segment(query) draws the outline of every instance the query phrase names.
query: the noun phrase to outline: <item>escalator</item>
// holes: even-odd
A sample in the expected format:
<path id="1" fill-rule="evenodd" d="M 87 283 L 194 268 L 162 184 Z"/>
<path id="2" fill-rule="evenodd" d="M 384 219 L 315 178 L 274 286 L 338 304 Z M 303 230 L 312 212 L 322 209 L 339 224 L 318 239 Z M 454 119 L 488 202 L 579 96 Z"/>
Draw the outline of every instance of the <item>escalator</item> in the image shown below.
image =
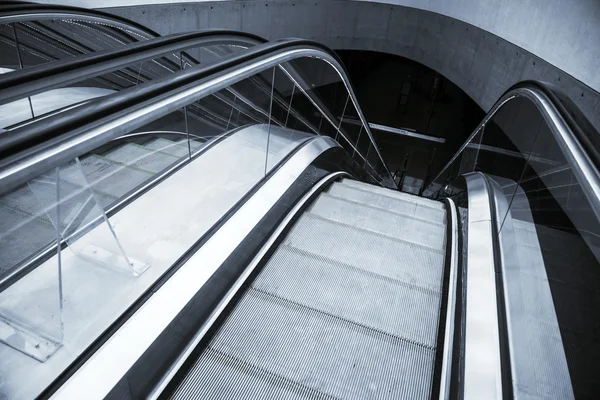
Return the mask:
<path id="1" fill-rule="evenodd" d="M 446 213 L 443 204 L 345 179 L 334 183 L 317 197 L 303 213 L 251 283 L 247 283 L 239 300 L 173 391 L 173 399 L 254 398 L 427 398 L 431 395 L 441 312 L 442 284 L 446 255 Z"/>
<path id="2" fill-rule="evenodd" d="M 21 101 L 28 108 L 33 98 L 63 88 L 103 88 L 111 91 L 4 124 L 0 141 L 0 397 L 17 398 L 221 399 L 252 398 L 384 399 L 409 398 L 597 398 L 599 365 L 600 155 L 597 134 L 571 106 L 544 83 L 524 82 L 507 91 L 449 163 L 430 181 L 398 188 L 362 113 L 342 64 L 332 51 L 317 43 L 294 38 L 270 43 L 249 35 L 220 31 L 153 37 L 151 32 L 124 42 L 119 32 L 142 32 L 144 28 L 89 10 L 47 8 L 48 18 L 35 22 L 36 5 L 11 7 L 4 22 L 19 33 L 36 28 L 39 41 L 51 43 L 76 19 L 85 49 L 69 38 L 70 57 L 58 56 L 1 75 L 0 107 Z M 110 23 L 102 32 L 120 40 L 119 46 L 100 35 L 107 48 L 91 46 L 98 19 Z M 22 48 L 35 54 L 32 40 Z"/>

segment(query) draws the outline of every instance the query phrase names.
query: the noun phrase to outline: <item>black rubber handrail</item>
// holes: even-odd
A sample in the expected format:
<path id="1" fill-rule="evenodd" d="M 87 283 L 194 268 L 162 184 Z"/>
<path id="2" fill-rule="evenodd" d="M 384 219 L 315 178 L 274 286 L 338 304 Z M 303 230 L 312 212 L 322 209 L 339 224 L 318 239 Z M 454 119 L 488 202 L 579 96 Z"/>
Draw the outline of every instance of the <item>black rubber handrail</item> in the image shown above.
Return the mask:
<path id="1" fill-rule="evenodd" d="M 574 135 L 596 167 L 600 170 L 600 134 L 590 121 L 586 118 L 574 102 L 558 89 L 554 85 L 544 82 L 532 80 L 527 80 L 514 85 L 503 94 L 504 95 L 515 89 L 527 87 L 533 87 L 538 89 L 544 93 L 551 101 Z"/>
<path id="2" fill-rule="evenodd" d="M 465 143 L 437 175 L 423 186 L 428 188 L 437 181 L 462 153 L 467 145 L 482 128 L 483 122 L 487 123 L 499 109 L 503 107 L 503 104 L 512 93 L 521 89 L 528 89 L 539 92 L 547 97 L 553 107 L 564 121 L 573 137 L 581 146 L 584 153 L 590 160 L 596 170 L 600 170 L 600 134 L 593 125 L 570 99 L 554 86 L 548 83 L 534 80 L 525 80 L 517 83 L 506 90 L 490 110 L 482 122 L 469 137 Z M 447 178 L 451 180 L 455 177 Z"/>
<path id="3" fill-rule="evenodd" d="M 5 6 L 0 1 L 0 22 L 17 22 L 26 20 L 37 21 L 45 19 L 57 19 L 86 21 L 88 22 L 105 24 L 109 26 L 113 25 L 121 31 L 127 33 L 131 33 L 136 30 L 138 35 L 147 38 L 159 36 L 155 32 L 132 21 L 103 12 L 75 7 L 31 4 L 26 4 L 22 3 L 13 5 Z M 366 125 L 366 132 L 373 146 L 384 169 L 391 178 L 391 174 L 384 162 L 380 150 L 376 145 L 372 134 Z M 337 63 L 344 69 L 343 65 L 335 53 L 328 53 L 331 57 L 335 58 Z M 302 77 L 291 68 L 290 71 L 302 83 Z M 314 99 L 316 105 L 321 103 L 318 94 Z M 346 76 L 346 81 L 349 82 L 345 69 L 343 72 Z M 358 105 L 354 95 L 354 101 L 356 108 Z M 330 114 L 326 112 L 326 118 L 331 118 Z M 364 116 L 359 111 L 359 113 L 364 121 Z M 0 147 L 0 157 L 2 157 L 2 150 Z M 132 42 L 138 41 L 132 37 Z M 19 138 L 15 138 L 17 142 L 21 140 Z M 263 38 L 254 37 L 263 40 Z"/>
<path id="4" fill-rule="evenodd" d="M 117 70 L 124 66 L 154 58 L 172 52 L 180 52 L 200 45 L 208 39 L 221 38 L 224 42 L 245 44 L 251 46 L 267 42 L 266 40 L 256 35 L 227 30 L 208 30 L 189 33 L 171 35 L 133 43 L 113 49 L 95 52 L 42 64 L 7 74 L 0 75 L 0 105 L 24 98 L 55 88 L 64 86 L 93 76 L 97 76 Z"/>
<path id="5" fill-rule="evenodd" d="M 10 179 L 1 182 L 5 189 L 14 187 L 25 182 L 41 169 L 47 170 L 58 166 L 68 158 L 90 151 L 112 139 L 111 135 L 95 136 L 93 140 L 78 142 L 77 150 L 57 150 L 58 146 L 77 142 L 77 137 L 95 128 L 103 126 L 107 121 L 127 116 L 135 111 L 166 100 L 175 93 L 197 86 L 199 80 L 227 71 L 234 71 L 245 63 L 260 60 L 287 50 L 302 50 L 310 49 L 326 54 L 328 58 L 338 64 L 339 72 L 344 76 L 346 84 L 351 92 L 351 86 L 342 63 L 336 53 L 320 43 L 299 39 L 288 39 L 261 45 L 206 66 L 201 65 L 134 87 L 91 101 L 81 106 L 47 118 L 42 121 L 37 121 L 15 130 L 9 135 L 0 135 L 0 171 L 4 171 Z M 33 167 L 28 160 L 37 155 L 52 155 L 52 161 L 45 160 L 39 167 Z M 367 127 L 367 133 L 382 163 L 382 158 Z M 11 172 L 17 168 L 21 173 Z M 23 165 L 30 165 L 23 171 Z M 384 168 L 389 172 L 384 162 Z M 352 95 L 354 103 L 356 98 Z"/>
<path id="6" fill-rule="evenodd" d="M 6 165 L 6 158 L 11 155 L 11 163 L 16 156 L 28 157 L 26 153 L 34 147 L 38 148 L 51 139 L 55 139 L 49 145 L 54 145 L 57 139 L 65 139 L 77 134 L 82 126 L 88 126 L 109 115 L 121 113 L 125 110 L 179 88 L 227 69 L 255 59 L 273 52 L 296 46 L 309 45 L 317 47 L 337 57 L 333 52 L 323 45 L 312 41 L 300 39 L 290 39 L 276 42 L 270 42 L 247 51 L 216 62 L 207 66 L 180 71 L 178 74 L 168 76 L 109 95 L 89 102 L 81 106 L 63 113 L 55 115 L 38 122 L 34 122 L 16 130 L 12 131 L 10 135 L 0 135 L 0 167 Z"/>

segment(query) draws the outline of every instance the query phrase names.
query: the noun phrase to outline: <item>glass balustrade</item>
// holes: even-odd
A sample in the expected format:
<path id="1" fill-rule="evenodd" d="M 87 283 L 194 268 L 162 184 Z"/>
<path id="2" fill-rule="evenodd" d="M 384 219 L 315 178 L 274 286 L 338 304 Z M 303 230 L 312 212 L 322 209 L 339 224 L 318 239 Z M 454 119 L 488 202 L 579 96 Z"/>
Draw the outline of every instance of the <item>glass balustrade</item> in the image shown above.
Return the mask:
<path id="1" fill-rule="evenodd" d="M 318 135 L 330 136 L 346 149 L 349 166 L 368 180 L 380 182 L 378 158 L 365 126 L 344 123 L 344 114 L 361 121 L 357 107 L 347 91 L 341 115 L 328 109 L 339 106 L 338 99 L 330 106 L 321 89 L 332 83 L 344 86 L 339 74 L 324 60 L 308 57 L 300 62 L 288 62 L 261 70 L 246 78 L 234 79 L 225 89 L 204 91 L 173 110 L 168 99 L 148 117 L 124 116 L 127 130 L 115 121 L 111 126 L 120 132 L 117 138 L 0 194 L 0 367 L 3 376 L 0 393 L 11 398 L 28 398 L 36 396 L 119 318 L 141 296 L 225 216 L 302 144 Z M 311 72 L 324 67 L 334 70 L 322 82 L 309 80 Z M 182 71 L 171 71 L 167 74 L 185 73 L 190 69 L 203 67 L 185 62 Z M 108 94 L 90 102 L 99 104 L 115 95 Z M 15 134 L 36 124 L 13 129 Z M 153 79 L 140 81 L 139 85 L 153 84 Z M 140 65 L 140 76 L 148 71 Z M 75 114 L 78 110 L 72 109 L 64 112 Z M 25 386 L 26 376 L 32 382 Z"/>

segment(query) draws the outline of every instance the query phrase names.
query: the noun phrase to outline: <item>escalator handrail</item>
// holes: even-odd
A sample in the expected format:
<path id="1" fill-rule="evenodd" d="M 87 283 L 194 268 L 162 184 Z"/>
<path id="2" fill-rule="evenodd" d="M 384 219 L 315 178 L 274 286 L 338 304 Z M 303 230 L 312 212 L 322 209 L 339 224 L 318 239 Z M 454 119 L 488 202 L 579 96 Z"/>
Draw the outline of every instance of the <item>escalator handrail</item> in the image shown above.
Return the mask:
<path id="1" fill-rule="evenodd" d="M 176 34 L 131 44 L 115 49 L 96 52 L 43 64 L 9 74 L 0 75 L 0 105 L 37 94 L 43 91 L 73 83 L 92 76 L 97 76 L 120 68 L 125 65 L 150 59 L 166 52 L 181 51 L 198 46 L 204 41 L 210 42 L 211 36 L 213 40 L 222 35 L 222 40 L 236 41 L 243 46 L 250 47 L 267 42 L 264 38 L 251 34 L 234 31 L 222 30 L 213 30 L 182 34 Z M 310 87 L 302 76 L 290 65 L 284 72 L 304 88 Z M 0 157 L 4 156 L 2 146 L 10 146 L 21 142 L 22 138 L 14 135 L 0 141 Z M 315 106 L 325 112 L 327 118 L 333 121 L 337 120 L 327 109 L 321 99 L 317 96 L 312 96 Z M 302 120 L 307 126 L 311 127 L 308 121 Z M 317 134 L 316 129 L 311 129 Z M 295 110 L 290 108 L 291 113 Z M 345 131 L 342 126 L 340 130 Z"/>
<path id="2" fill-rule="evenodd" d="M 578 110 L 548 84 L 536 81 L 525 81 L 517 84 L 507 90 L 491 109 L 483 120 L 436 177 L 427 184 L 428 188 L 440 179 L 476 136 L 504 105 L 516 98 L 524 97 L 531 101 L 538 109 L 543 117 L 570 164 L 577 176 L 588 198 L 593 199 L 592 204 L 596 213 L 600 218 L 600 138 L 599 134 L 592 125 Z"/>
<path id="3" fill-rule="evenodd" d="M 600 169 L 600 134 L 597 130 L 581 112 L 577 106 L 565 95 L 559 89 L 548 83 L 532 80 L 527 80 L 512 86 L 507 92 L 517 89 L 521 87 L 530 86 L 542 91 L 551 101 L 574 135 L 585 150 L 587 154 L 593 161 L 596 167 Z"/>
<path id="4" fill-rule="evenodd" d="M 6 191 L 92 150 L 126 132 L 127 123 L 151 118 L 150 109 L 154 114 L 159 110 L 173 111 L 192 98 L 201 98 L 266 69 L 303 57 L 319 58 L 334 68 L 346 87 L 373 146 L 388 175 L 392 177 L 375 142 L 353 91 L 342 63 L 334 52 L 322 44 L 302 39 L 288 39 L 264 44 L 208 65 L 201 65 L 94 100 L 78 107 L 12 131 L 10 135 L 0 135 L 0 154 L 8 155 L 0 160 L 0 188 Z M 17 142 L 8 143 L 7 136 L 19 137 Z M 359 156 L 365 160 L 365 168 L 368 163 L 363 155 L 358 152 Z M 214 81 L 207 87 L 209 79 Z M 352 141 L 345 138 L 353 147 Z M 116 123 L 120 118 L 122 123 Z"/>
<path id="5" fill-rule="evenodd" d="M 156 32 L 142 25 L 135 22 L 119 16 L 97 10 L 81 8 L 80 7 L 31 3 L 15 3 L 11 4 L 2 4 L 0 10 L 0 24 L 8 24 L 17 22 L 34 21 L 42 19 L 58 19 L 81 20 L 100 23 L 115 27 L 134 34 L 146 39 L 157 37 L 159 36 Z"/>
<path id="6" fill-rule="evenodd" d="M 133 63 L 142 62 L 170 52 L 178 52 L 220 39 L 224 42 L 245 44 L 252 46 L 266 42 L 263 38 L 255 35 L 226 30 L 208 30 L 189 33 L 175 34 L 138 42 L 112 49 L 90 53 L 76 57 L 59 60 L 51 63 L 46 63 L 9 73 L 0 75 L 0 105 L 31 96 L 55 88 L 64 86 L 93 76 L 97 76 L 117 70 Z"/>

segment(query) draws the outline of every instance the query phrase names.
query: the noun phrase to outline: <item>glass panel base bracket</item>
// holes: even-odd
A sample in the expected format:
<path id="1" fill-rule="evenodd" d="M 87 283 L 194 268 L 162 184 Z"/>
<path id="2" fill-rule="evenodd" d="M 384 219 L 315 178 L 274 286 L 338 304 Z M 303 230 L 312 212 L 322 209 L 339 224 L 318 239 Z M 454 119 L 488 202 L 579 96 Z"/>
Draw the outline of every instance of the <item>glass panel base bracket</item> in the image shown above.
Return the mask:
<path id="1" fill-rule="evenodd" d="M 97 264 L 123 272 L 127 273 L 136 277 L 140 275 L 150 267 L 150 264 L 114 253 L 92 244 L 87 244 L 84 248 L 79 251 L 77 255 Z"/>
<path id="2" fill-rule="evenodd" d="M 4 343 L 9 346 L 43 363 L 52 356 L 60 347 L 61 343 L 49 338 L 39 335 L 24 327 L 0 315 L 0 342 Z"/>

